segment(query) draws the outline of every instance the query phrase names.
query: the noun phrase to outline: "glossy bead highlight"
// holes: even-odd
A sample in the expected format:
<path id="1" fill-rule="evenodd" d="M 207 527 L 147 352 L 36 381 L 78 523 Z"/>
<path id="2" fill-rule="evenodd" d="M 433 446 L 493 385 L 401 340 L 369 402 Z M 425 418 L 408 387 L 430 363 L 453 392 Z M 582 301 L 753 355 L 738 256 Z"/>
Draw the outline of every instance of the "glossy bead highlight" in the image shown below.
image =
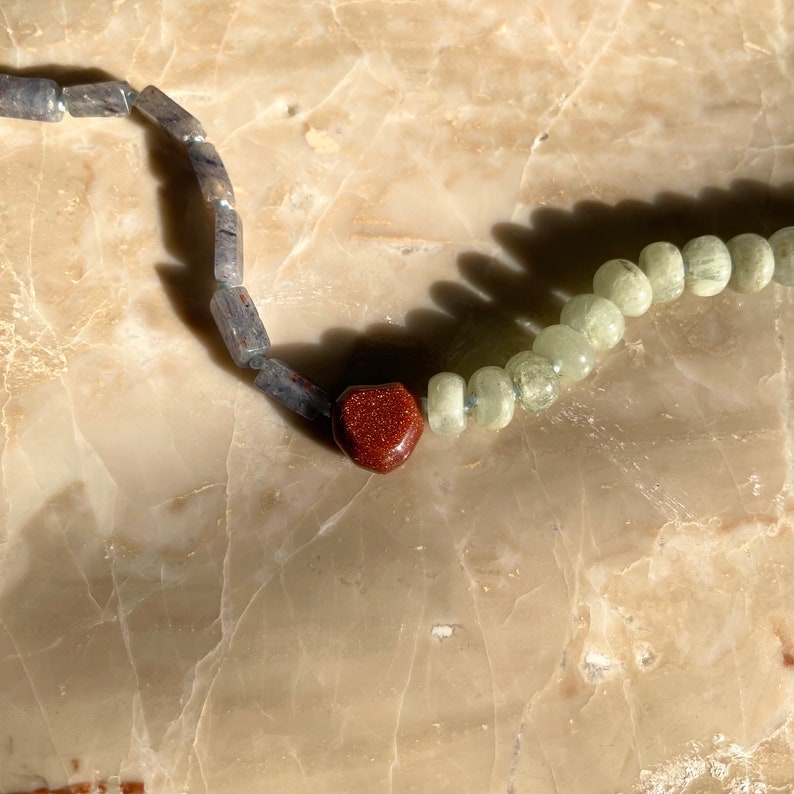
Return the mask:
<path id="1" fill-rule="evenodd" d="M 549 361 L 561 380 L 572 382 L 580 381 L 591 372 L 595 363 L 595 352 L 593 348 L 583 335 L 566 325 L 551 325 L 541 331 L 533 344 L 533 351 Z"/>
<path id="2" fill-rule="evenodd" d="M 584 335 L 587 340 L 595 350 L 604 350 L 613 347 L 622 339 L 625 328 L 624 316 L 618 306 L 610 300 L 601 296 L 593 294 L 583 294 L 572 297 L 563 307 L 560 318 L 561 324 L 567 325 Z"/>
<path id="3" fill-rule="evenodd" d="M 647 276 L 652 288 L 652 302 L 657 303 L 669 302 L 678 298 L 682 295 L 685 287 L 685 271 L 683 259 L 680 250 L 670 242 L 659 241 L 647 245 L 640 253 L 637 265 Z"/>
<path id="4" fill-rule="evenodd" d="M 486 366 L 475 371 L 469 380 L 468 387 L 468 394 L 473 396 L 476 401 L 472 413 L 473 420 L 481 427 L 491 430 L 498 430 L 506 426 L 513 419 L 515 399 L 515 391 L 512 380 L 504 369 L 496 366 Z"/>
<path id="5" fill-rule="evenodd" d="M 647 277 L 637 265 L 625 259 L 614 259 L 606 262 L 599 267 L 593 278 L 593 292 L 612 301 L 626 317 L 635 317 L 644 314 L 651 305 L 653 294 L 651 284 Z"/>
<path id="6" fill-rule="evenodd" d="M 442 372 L 431 377 L 428 384 L 427 407 L 427 414 L 428 424 L 432 432 L 440 435 L 457 436 L 466 429 L 467 419 L 465 408 L 466 384 L 465 379 L 459 375 L 449 372 Z"/>
<path id="7" fill-rule="evenodd" d="M 414 395 L 401 383 L 390 383 L 382 385 L 350 387 L 338 398 L 332 410 L 332 425 L 334 438 L 339 446 L 358 466 L 376 473 L 388 473 L 401 465 L 410 456 L 423 432 L 424 425 L 420 408 Z"/>
<path id="8" fill-rule="evenodd" d="M 532 351 L 522 351 L 513 356 L 505 366 L 505 370 L 513 381 L 517 391 L 516 398 L 525 410 L 532 412 L 539 412 L 548 408 L 558 400 L 560 393 L 559 377 L 550 363 L 547 359 Z"/>
<path id="9" fill-rule="evenodd" d="M 794 226 L 789 226 L 780 229 L 769 238 L 769 242 L 772 249 L 775 263 L 773 278 L 775 282 L 785 286 L 794 286 Z"/>
<path id="10" fill-rule="evenodd" d="M 728 249 L 724 242 L 714 235 L 705 235 L 693 239 L 686 243 L 682 250 L 686 271 L 686 286 L 689 291 L 698 296 L 709 297 L 720 293 L 727 285 L 731 275 L 731 257 Z"/>
<path id="11" fill-rule="evenodd" d="M 759 291 L 769 284 L 773 276 L 775 263 L 771 245 L 762 237 L 755 234 L 748 233 L 738 235 L 729 240 L 727 244 L 732 263 L 732 271 L 728 286 L 735 291 L 744 294 L 754 293 Z"/>

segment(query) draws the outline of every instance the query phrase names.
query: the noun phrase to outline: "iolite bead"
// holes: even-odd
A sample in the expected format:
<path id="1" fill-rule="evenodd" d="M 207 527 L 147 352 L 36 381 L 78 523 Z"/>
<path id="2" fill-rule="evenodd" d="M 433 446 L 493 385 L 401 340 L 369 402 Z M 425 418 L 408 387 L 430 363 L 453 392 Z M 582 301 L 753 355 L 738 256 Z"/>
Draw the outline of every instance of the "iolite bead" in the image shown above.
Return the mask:
<path id="1" fill-rule="evenodd" d="M 108 117 L 128 115 L 131 111 L 130 98 L 133 94 L 131 87 L 126 81 L 109 81 L 100 83 L 71 86 L 63 88 L 63 100 L 67 110 L 73 117 Z"/>
<path id="2" fill-rule="evenodd" d="M 539 412 L 548 408 L 558 400 L 560 393 L 560 387 L 559 378 L 551 364 L 546 358 L 532 351 L 522 351 L 512 357 L 505 366 L 505 370 L 512 380 L 516 388 L 518 401 L 526 411 Z"/>
<path id="3" fill-rule="evenodd" d="M 595 273 L 593 281 L 593 292 L 614 302 L 625 316 L 634 317 L 644 314 L 650 306 L 652 301 L 652 288 L 647 276 L 634 263 L 624 259 L 613 259 L 602 264 Z"/>
<path id="4" fill-rule="evenodd" d="M 466 382 L 459 374 L 448 372 L 442 372 L 431 377 L 428 382 L 427 409 L 428 424 L 432 432 L 442 435 L 457 436 L 466 428 L 467 418 L 465 408 Z"/>
<path id="5" fill-rule="evenodd" d="M 566 325 L 583 334 L 587 340 L 595 350 L 604 350 L 613 347 L 622 339 L 625 328 L 624 316 L 618 306 L 610 300 L 601 296 L 593 294 L 582 294 L 573 297 L 563 307 L 560 318 L 561 324 Z"/>
<path id="6" fill-rule="evenodd" d="M 509 424 L 514 415 L 515 393 L 513 382 L 505 370 L 496 366 L 487 366 L 479 369 L 473 373 L 468 382 L 468 394 L 474 398 L 475 404 L 472 410 L 472 416 L 475 422 L 484 429 L 497 430 L 502 428 Z"/>
<path id="7" fill-rule="evenodd" d="M 638 266 L 647 276 L 652 288 L 652 302 L 661 303 L 668 302 L 676 299 L 682 295 L 685 287 L 685 272 L 683 258 L 679 249 L 672 243 L 662 241 L 649 244 L 641 251 L 638 260 Z"/>
<path id="8" fill-rule="evenodd" d="M 243 260 L 243 236 L 241 218 L 234 208 L 217 206 L 215 212 L 214 271 L 215 280 L 224 286 L 240 286 L 243 282 L 244 265 Z"/>
<path id="9" fill-rule="evenodd" d="M 192 142 L 188 148 L 190 161 L 197 178 L 202 196 L 207 205 L 212 206 L 217 204 L 233 207 L 235 202 L 234 192 L 231 181 L 218 152 L 214 145 L 205 141 Z"/>
<path id="10" fill-rule="evenodd" d="M 264 358 L 270 346 L 270 340 L 254 304 L 245 288 L 240 286 L 217 289 L 211 300 L 210 309 L 213 317 L 230 354 L 237 365 L 243 367 L 249 366 L 255 359 Z"/>
<path id="11" fill-rule="evenodd" d="M 757 292 L 764 288 L 771 281 L 774 271 L 774 256 L 770 245 L 764 237 L 754 234 L 748 233 L 735 236 L 726 243 L 732 260 L 732 271 L 728 286 L 736 292 L 747 294 Z"/>
<path id="12" fill-rule="evenodd" d="M 162 128 L 165 132 L 179 143 L 186 144 L 192 141 L 199 141 L 204 139 L 206 135 L 199 121 L 173 100 L 154 86 L 148 86 L 137 96 L 134 107 L 148 119 Z"/>
<path id="13" fill-rule="evenodd" d="M 276 400 L 292 411 L 312 421 L 322 415 L 330 416 L 331 408 L 331 401 L 327 394 L 308 379 L 277 359 L 268 359 L 262 363 L 254 383 L 256 387 Z"/>
<path id="14" fill-rule="evenodd" d="M 686 273 L 685 281 L 687 289 L 694 294 L 703 297 L 713 296 L 721 292 L 728 284 L 731 274 L 731 255 L 725 243 L 718 237 L 711 235 L 705 235 L 693 239 L 686 243 L 682 250 Z"/>
<path id="15" fill-rule="evenodd" d="M 775 282 L 785 286 L 794 286 L 794 226 L 789 226 L 780 229 L 768 239 L 773 252 L 775 263 L 773 278 Z"/>
<path id="16" fill-rule="evenodd" d="M 532 350 L 548 360 L 561 380 L 571 382 L 579 381 L 586 377 L 592 370 L 595 363 L 595 352 L 593 348 L 583 335 L 566 325 L 551 325 L 541 331 L 534 341 Z"/>
<path id="17" fill-rule="evenodd" d="M 63 104 L 61 99 L 62 89 L 56 82 L 43 78 L 28 78 L 2 74 L 0 78 L 0 116 L 28 120 L 47 122 L 56 122 L 62 119 L 64 112 Z"/>

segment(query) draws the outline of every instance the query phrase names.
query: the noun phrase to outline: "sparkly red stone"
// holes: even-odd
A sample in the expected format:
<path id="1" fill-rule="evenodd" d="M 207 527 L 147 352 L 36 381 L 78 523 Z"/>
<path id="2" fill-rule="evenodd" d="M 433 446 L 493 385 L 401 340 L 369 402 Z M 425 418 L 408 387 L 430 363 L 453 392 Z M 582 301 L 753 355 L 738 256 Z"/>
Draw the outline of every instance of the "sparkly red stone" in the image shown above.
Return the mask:
<path id="1" fill-rule="evenodd" d="M 410 455 L 422 434 L 424 425 L 421 411 L 416 398 L 402 383 L 391 383 L 377 386 L 356 386 L 348 388 L 336 401 L 332 414 L 333 436 L 342 450 L 359 466 L 377 473 L 388 473 L 402 464 Z"/>

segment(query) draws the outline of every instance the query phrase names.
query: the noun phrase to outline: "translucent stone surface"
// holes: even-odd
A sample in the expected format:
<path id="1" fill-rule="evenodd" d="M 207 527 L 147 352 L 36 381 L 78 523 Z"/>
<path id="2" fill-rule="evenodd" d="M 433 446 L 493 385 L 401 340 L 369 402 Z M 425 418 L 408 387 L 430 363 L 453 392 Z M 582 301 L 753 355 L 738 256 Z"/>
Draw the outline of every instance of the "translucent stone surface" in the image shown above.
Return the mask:
<path id="1" fill-rule="evenodd" d="M 769 242 L 772 249 L 775 263 L 774 267 L 773 280 L 785 286 L 794 286 L 794 226 L 789 226 L 780 229 L 769 238 Z"/>
<path id="2" fill-rule="evenodd" d="M 532 351 L 522 351 L 512 357 L 505 366 L 505 370 L 512 380 L 518 392 L 517 398 L 524 409 L 533 412 L 538 412 L 547 409 L 558 400 L 560 392 L 559 377 L 550 362 L 542 356 Z"/>
<path id="3" fill-rule="evenodd" d="M 209 205 L 221 204 L 225 206 L 234 206 L 235 200 L 232 184 L 221 158 L 215 146 L 205 141 L 190 143 L 188 151 L 191 164 L 198 180 L 203 199 Z"/>
<path id="4" fill-rule="evenodd" d="M 61 97 L 62 88 L 55 82 L 46 78 L 19 77 L 0 73 L 0 116 L 29 120 L 49 122 L 61 121 L 64 112 Z"/>
<path id="5" fill-rule="evenodd" d="M 729 287 L 740 293 L 753 293 L 762 289 L 771 281 L 774 271 L 774 256 L 770 244 L 761 236 L 749 233 L 735 236 L 726 243 L 731 257 L 732 265 L 731 276 L 728 283 Z"/>
<path id="6" fill-rule="evenodd" d="M 427 409 L 428 425 L 435 434 L 457 436 L 466 428 L 467 418 L 465 410 L 466 384 L 465 379 L 456 373 L 442 372 L 431 377 L 428 382 Z"/>
<path id="7" fill-rule="evenodd" d="M 686 273 L 686 288 L 696 295 L 706 297 L 715 295 L 722 291 L 728 283 L 731 273 L 731 256 L 725 243 L 716 236 L 704 235 L 693 239 L 686 243 L 682 250 Z"/>
<path id="8" fill-rule="evenodd" d="M 172 99 L 155 86 L 148 86 L 137 96 L 134 107 L 148 119 L 159 126 L 169 135 L 180 143 L 186 144 L 192 141 L 202 140 L 207 136 L 199 121 Z"/>
<path id="9" fill-rule="evenodd" d="M 533 351 L 547 359 L 552 365 L 561 380 L 572 382 L 580 381 L 590 373 L 595 363 L 595 352 L 593 348 L 583 335 L 566 325 L 551 325 L 541 331 L 533 343 Z"/>
<path id="10" fill-rule="evenodd" d="M 646 275 L 633 263 L 625 259 L 613 259 L 602 264 L 595 273 L 593 281 L 593 289 L 594 293 L 610 300 L 617 305 L 623 314 L 630 317 L 640 316 L 647 311 L 651 304 L 653 295 L 651 284 Z"/>
<path id="11" fill-rule="evenodd" d="M 71 86 L 63 88 L 63 100 L 67 110 L 73 117 L 107 117 L 128 115 L 131 110 L 129 98 L 132 93 L 130 85 L 125 81 L 109 81 L 100 83 Z"/>
<path id="12" fill-rule="evenodd" d="M 618 306 L 610 300 L 601 296 L 593 294 L 583 294 L 572 297 L 565 305 L 562 310 L 560 320 L 561 324 L 566 325 L 583 334 L 588 341 L 595 350 L 604 350 L 613 347 L 622 339 L 625 328 L 624 316 Z"/>
<path id="13" fill-rule="evenodd" d="M 57 126 L 2 118 L 3 427 L 0 550 L 0 792 L 117 790 L 133 780 L 150 794 L 388 794 L 544 794 L 789 794 L 794 775 L 794 291 L 780 287 L 715 301 L 688 295 L 625 324 L 636 344 L 606 352 L 604 364 L 541 415 L 523 414 L 495 434 L 472 426 L 458 438 L 423 437 L 406 465 L 382 478 L 357 469 L 323 436 L 324 421 L 309 423 L 269 400 L 226 356 L 212 321 L 190 306 L 212 280 L 212 224 L 194 190 L 188 208 L 172 191 L 186 183 L 182 160 L 166 161 L 161 135 L 133 110 L 135 120 L 70 119 Z M 6 0 L 0 30 L 6 64 L 104 68 L 140 87 L 154 81 L 200 119 L 233 179 L 245 237 L 247 285 L 282 360 L 330 384 L 370 366 L 391 380 L 384 357 L 415 378 L 504 362 L 525 345 L 512 338 L 495 352 L 457 257 L 477 251 L 505 260 L 491 235 L 494 222 L 515 221 L 523 246 L 506 272 L 484 259 L 485 323 L 551 307 L 543 286 L 533 295 L 533 265 L 558 288 L 616 255 L 633 260 L 646 242 L 708 232 L 709 212 L 733 234 L 794 224 L 794 6 L 790 3 L 591 0 L 552 3 L 230 2 L 111 2 Z M 186 279 L 165 295 L 159 262 L 184 261 Z M 207 244 L 203 257 L 192 247 L 196 230 Z"/>
<path id="14" fill-rule="evenodd" d="M 669 242 L 659 241 L 647 245 L 640 253 L 638 260 L 638 266 L 648 277 L 652 290 L 652 301 L 656 303 L 662 303 L 674 300 L 681 296 L 685 287 L 685 274 L 683 258 L 680 251 L 676 246 Z"/>
<path id="15" fill-rule="evenodd" d="M 255 306 L 244 286 L 236 286 L 217 290 L 211 299 L 210 310 L 228 350 L 236 364 L 241 367 L 247 367 L 256 357 L 264 357 L 270 346 L 269 338 Z"/>
<path id="16" fill-rule="evenodd" d="M 305 377 L 277 359 L 267 359 L 261 365 L 254 382 L 256 387 L 273 398 L 292 411 L 312 421 L 321 415 L 330 416 L 331 402 L 326 393 Z"/>
<path id="17" fill-rule="evenodd" d="M 515 390 L 512 380 L 504 369 L 496 366 L 487 366 L 479 369 L 470 377 L 468 384 L 468 393 L 476 399 L 476 403 L 472 411 L 472 417 L 480 427 L 491 430 L 498 430 L 509 424 L 513 417 L 515 402 Z"/>
<path id="18" fill-rule="evenodd" d="M 225 286 L 242 286 L 244 273 L 242 223 L 239 215 L 236 210 L 230 207 L 218 206 L 215 211 L 214 262 L 214 274 L 216 281 Z"/>

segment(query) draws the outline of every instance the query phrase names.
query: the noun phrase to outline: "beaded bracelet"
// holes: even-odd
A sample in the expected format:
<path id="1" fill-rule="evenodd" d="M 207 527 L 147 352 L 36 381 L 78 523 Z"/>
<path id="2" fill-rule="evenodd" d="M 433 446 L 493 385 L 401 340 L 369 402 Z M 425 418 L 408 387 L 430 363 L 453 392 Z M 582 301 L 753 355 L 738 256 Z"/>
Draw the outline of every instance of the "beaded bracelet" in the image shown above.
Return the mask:
<path id="1" fill-rule="evenodd" d="M 0 116 L 47 122 L 61 121 L 66 110 L 74 117 L 125 116 L 136 110 L 185 147 L 205 202 L 214 212 L 214 273 L 218 286 L 209 308 L 231 357 L 239 367 L 257 370 L 254 386 L 309 421 L 330 416 L 336 444 L 358 465 L 376 473 L 390 472 L 407 460 L 423 433 L 425 415 L 431 432 L 454 436 L 464 431 L 470 415 L 478 426 L 497 431 L 512 421 L 516 400 L 527 411 L 538 413 L 558 401 L 561 383 L 581 381 L 593 370 L 597 352 L 615 346 L 623 336 L 625 317 L 641 316 L 654 303 L 674 301 L 686 289 L 699 296 L 714 296 L 727 286 L 740 293 L 755 293 L 772 281 L 794 287 L 794 226 L 782 228 L 767 239 L 755 234 L 740 234 L 726 243 L 712 235 L 695 237 L 680 249 L 668 242 L 653 242 L 642 250 L 636 264 L 625 259 L 612 259 L 599 266 L 593 278 L 593 293 L 573 296 L 563 307 L 559 322 L 540 331 L 530 350 L 518 352 L 503 366 L 483 366 L 466 381 L 456 373 L 443 372 L 430 377 L 426 397 L 419 400 L 401 383 L 349 387 L 334 401 L 310 380 L 269 355 L 270 339 L 258 312 L 243 283 L 243 247 L 241 218 L 236 210 L 232 184 L 216 149 L 206 138 L 199 121 L 153 85 L 137 94 L 124 80 L 64 87 L 49 79 L 0 75 Z"/>

